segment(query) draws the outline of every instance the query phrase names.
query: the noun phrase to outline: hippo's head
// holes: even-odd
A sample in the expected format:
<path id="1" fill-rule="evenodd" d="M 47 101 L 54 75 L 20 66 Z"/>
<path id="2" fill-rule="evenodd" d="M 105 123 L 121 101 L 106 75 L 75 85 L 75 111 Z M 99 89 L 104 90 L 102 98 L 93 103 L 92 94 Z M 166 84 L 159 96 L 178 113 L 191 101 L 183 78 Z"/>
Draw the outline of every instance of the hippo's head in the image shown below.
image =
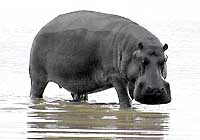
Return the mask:
<path id="1" fill-rule="evenodd" d="M 138 43 L 138 49 L 134 52 L 133 57 L 129 64 L 127 68 L 127 75 L 128 79 L 134 83 L 135 83 L 135 89 L 134 87 L 133 97 L 135 100 L 145 104 L 165 104 L 170 102 L 171 101 L 171 97 L 170 86 L 168 82 L 165 79 L 167 75 L 166 65 L 167 57 L 164 53 L 164 51 L 168 49 L 168 45 L 166 44 L 163 46 L 146 46 L 141 43 Z"/>

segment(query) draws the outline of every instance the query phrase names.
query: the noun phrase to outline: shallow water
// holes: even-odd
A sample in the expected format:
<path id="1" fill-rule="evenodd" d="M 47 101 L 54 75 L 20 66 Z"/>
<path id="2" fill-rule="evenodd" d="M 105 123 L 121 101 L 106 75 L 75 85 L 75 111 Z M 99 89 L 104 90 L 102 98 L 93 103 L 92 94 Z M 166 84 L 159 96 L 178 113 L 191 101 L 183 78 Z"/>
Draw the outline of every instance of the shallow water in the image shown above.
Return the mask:
<path id="1" fill-rule="evenodd" d="M 44 99 L 32 102 L 29 98 L 30 82 L 28 71 L 28 63 L 31 44 L 34 37 L 40 27 L 33 28 L 27 27 L 20 27 L 14 28 L 0 27 L 0 75 L 1 79 L 0 86 L 0 139 L 12 139 L 16 140 L 31 139 L 51 139 L 53 140 L 76 139 L 125 140 L 133 139 L 136 140 L 178 140 L 197 140 L 200 136 L 199 131 L 200 117 L 199 108 L 200 104 L 199 100 L 200 96 L 199 92 L 200 88 L 198 85 L 200 82 L 200 63 L 199 54 L 200 22 L 190 21 L 168 21 L 166 26 L 166 22 L 150 21 L 144 21 L 143 25 L 161 39 L 163 43 L 167 42 L 169 45 L 169 50 L 167 50 L 168 60 L 168 75 L 167 80 L 171 83 L 172 97 L 172 103 L 165 105 L 143 105 L 133 101 L 133 109 L 121 110 L 120 111 L 117 96 L 113 88 L 99 93 L 89 95 L 89 103 L 73 103 L 68 101 L 72 99 L 69 93 L 63 89 L 60 89 L 56 84 L 50 83 L 47 87 L 44 94 Z"/>
<path id="2" fill-rule="evenodd" d="M 169 113 L 148 110 L 144 111 L 137 109 L 120 110 L 118 104 L 114 103 L 70 103 L 69 101 L 59 100 L 49 100 L 49 99 L 30 102 L 29 97 L 11 97 L 9 98 L 1 98 L 1 117 L 2 117 L 0 122 L 1 126 L 0 130 L 1 134 L 1 139 L 65 139 L 66 137 L 72 139 L 94 139 L 94 137 L 97 139 L 124 139 L 122 138 L 131 139 L 133 138 L 138 139 L 162 139 L 168 135 L 169 125 L 168 127 L 169 119 Z"/>

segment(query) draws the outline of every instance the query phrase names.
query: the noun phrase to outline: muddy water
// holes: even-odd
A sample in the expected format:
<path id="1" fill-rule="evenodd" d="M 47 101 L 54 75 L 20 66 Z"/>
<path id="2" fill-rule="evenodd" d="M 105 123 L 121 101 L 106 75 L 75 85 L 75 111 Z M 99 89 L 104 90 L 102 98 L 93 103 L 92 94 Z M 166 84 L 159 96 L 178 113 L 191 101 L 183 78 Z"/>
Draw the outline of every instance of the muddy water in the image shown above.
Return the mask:
<path id="1" fill-rule="evenodd" d="M 53 139 L 57 140 L 69 138 L 70 139 L 129 139 L 157 139 L 159 140 L 163 138 L 168 135 L 169 125 L 168 127 L 169 119 L 169 113 L 163 113 L 151 111 L 148 112 L 137 109 L 120 110 L 118 104 L 114 103 L 78 103 L 70 103 L 69 101 L 59 100 L 42 100 L 31 102 L 28 97 L 11 97 L 9 98 L 1 99 L 1 118 L 0 122 L 1 126 L 0 130 L 1 134 L 1 139 Z"/>
<path id="2" fill-rule="evenodd" d="M 5 140 L 44 139 L 51 140 L 78 139 L 121 140 L 183 140 L 195 140 L 200 138 L 199 130 L 200 118 L 199 108 L 200 104 L 199 84 L 200 82 L 200 61 L 199 54 L 200 22 L 188 21 L 170 21 L 166 22 L 150 21 L 144 21 L 143 25 L 159 37 L 163 43 L 166 42 L 170 45 L 167 54 L 169 56 L 168 63 L 168 76 L 167 80 L 171 83 L 172 95 L 172 103 L 165 105 L 143 105 L 133 101 L 133 109 L 120 110 L 116 93 L 113 89 L 107 90 L 103 92 L 89 95 L 89 103 L 76 103 L 70 102 L 71 98 L 69 93 L 63 89 L 60 89 L 56 84 L 50 83 L 47 87 L 45 91 L 43 100 L 32 101 L 29 99 L 30 81 L 28 73 L 28 66 L 30 47 L 33 39 L 40 27 L 31 28 L 22 26 L 13 28 L 3 27 L 0 28 L 0 75 L 1 79 L 0 86 L 0 139 Z"/>

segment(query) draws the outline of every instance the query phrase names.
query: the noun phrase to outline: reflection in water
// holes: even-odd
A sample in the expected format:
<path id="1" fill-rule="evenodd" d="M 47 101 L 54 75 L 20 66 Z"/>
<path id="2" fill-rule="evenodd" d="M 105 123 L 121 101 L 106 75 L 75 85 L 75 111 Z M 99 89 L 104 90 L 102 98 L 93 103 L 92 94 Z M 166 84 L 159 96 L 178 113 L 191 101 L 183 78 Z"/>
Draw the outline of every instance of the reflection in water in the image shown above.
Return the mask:
<path id="1" fill-rule="evenodd" d="M 119 106 L 114 104 L 85 104 L 87 103 L 79 104 L 71 103 L 63 101 L 45 102 L 44 100 L 40 100 L 35 102 L 29 106 L 28 118 L 29 118 L 27 123 L 28 127 L 29 139 L 54 139 L 59 140 L 68 138 L 73 139 L 106 139 L 134 139 L 144 139 L 161 140 L 167 133 L 168 128 L 166 124 L 169 119 L 169 114 L 163 113 L 140 112 L 136 109 L 122 110 L 118 110 Z"/>

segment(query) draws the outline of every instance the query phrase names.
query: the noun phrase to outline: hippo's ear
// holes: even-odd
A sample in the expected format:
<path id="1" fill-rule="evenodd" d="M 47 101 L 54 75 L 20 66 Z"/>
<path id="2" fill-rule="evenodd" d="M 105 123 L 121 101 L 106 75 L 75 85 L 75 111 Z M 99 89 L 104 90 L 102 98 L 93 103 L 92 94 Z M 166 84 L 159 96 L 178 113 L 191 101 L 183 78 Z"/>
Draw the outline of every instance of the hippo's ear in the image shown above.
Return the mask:
<path id="1" fill-rule="evenodd" d="M 143 49 L 143 45 L 140 41 L 138 44 L 138 49 L 141 50 Z"/>
<path id="2" fill-rule="evenodd" d="M 164 44 L 163 49 L 163 51 L 166 51 L 168 49 L 168 45 L 166 44 Z"/>

